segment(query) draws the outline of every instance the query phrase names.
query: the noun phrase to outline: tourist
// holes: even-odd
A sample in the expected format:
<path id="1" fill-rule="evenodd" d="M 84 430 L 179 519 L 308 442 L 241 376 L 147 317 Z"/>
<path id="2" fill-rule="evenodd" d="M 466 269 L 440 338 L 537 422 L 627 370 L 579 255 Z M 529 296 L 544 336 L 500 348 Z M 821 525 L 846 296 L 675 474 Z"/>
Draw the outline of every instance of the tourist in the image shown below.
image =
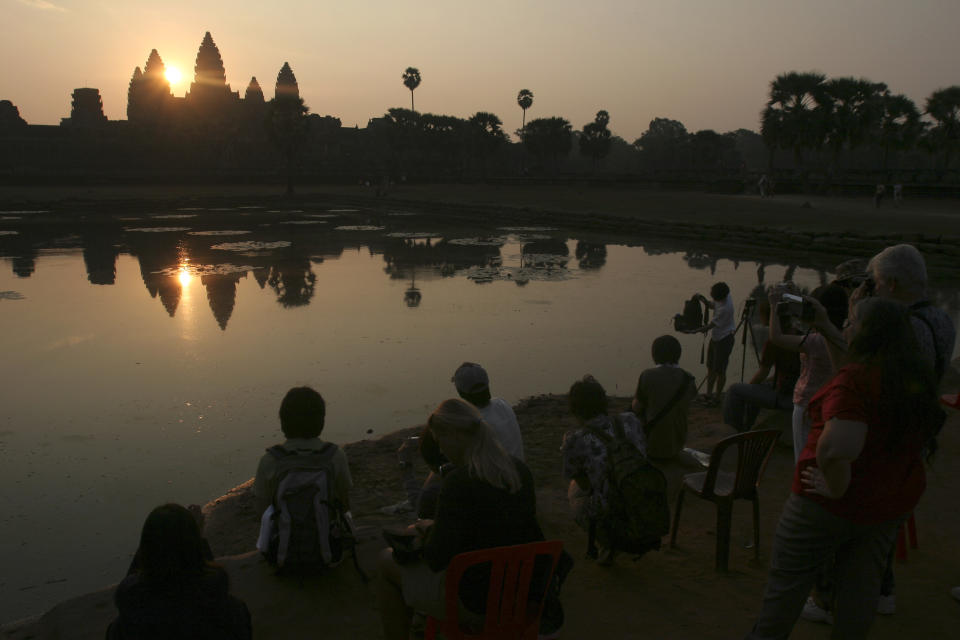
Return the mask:
<path id="1" fill-rule="evenodd" d="M 800 353 L 800 373 L 793 390 L 793 407 L 792 426 L 795 462 L 806 445 L 810 427 L 807 406 L 813 396 L 835 373 L 827 338 L 821 330 L 814 326 L 799 327 L 800 335 L 795 334 L 791 329 L 784 329 L 781 323 L 789 318 L 792 327 L 799 319 L 779 314 L 777 309 L 782 300 L 784 288 L 773 287 L 769 299 L 771 308 L 769 341 L 782 349 Z M 831 335 L 838 334 L 846 319 L 847 311 L 847 295 L 837 284 L 815 289 L 811 297 L 824 307 L 831 324 Z"/>
<path id="2" fill-rule="evenodd" d="M 604 389 L 596 379 L 588 375 L 572 385 L 569 392 L 569 403 L 571 412 L 578 422 L 580 427 L 564 434 L 562 445 L 562 475 L 568 482 L 568 498 L 576 523 L 587 532 L 595 531 L 597 535 L 596 541 L 603 548 L 598 551 L 588 544 L 588 554 L 596 556 L 601 564 L 611 564 L 615 552 L 602 529 L 595 525 L 608 511 L 608 497 L 607 450 L 603 441 L 590 430 L 601 430 L 614 437 L 615 431 L 614 419 L 619 421 L 626 438 L 645 454 L 647 450 L 643 428 L 634 414 L 627 412 L 612 418 L 607 414 L 608 400 Z"/>
<path id="3" fill-rule="evenodd" d="M 106 640 L 158 640 L 172 638 L 215 640 L 244 640 L 252 637 L 250 614 L 245 604 L 229 594 L 229 579 L 224 569 L 213 563 L 194 514 L 178 504 L 166 504 L 153 509 L 144 523 L 135 559 L 127 576 L 116 588 L 115 601 L 119 615 L 106 632 Z"/>
<path id="4" fill-rule="evenodd" d="M 800 373 L 800 360 L 796 351 L 785 349 L 772 342 L 768 335 L 763 343 L 759 358 L 759 368 L 748 383 L 735 383 L 728 388 L 723 405 L 723 421 L 740 433 L 752 429 L 761 408 L 788 411 L 792 411 L 793 406 L 792 402 L 793 390 Z M 767 300 L 759 300 L 757 304 L 758 321 L 768 326 L 771 307 Z M 781 330 L 789 331 L 781 318 Z"/>
<path id="5" fill-rule="evenodd" d="M 439 494 L 442 484 L 441 469 L 450 464 L 440 450 L 438 443 L 430 428 L 424 428 L 419 437 L 405 439 L 398 451 L 399 466 L 405 490 L 408 496 L 405 504 L 410 506 L 404 510 L 413 510 L 419 519 L 432 519 L 436 516 Z M 420 456 L 429 469 L 429 474 L 423 483 L 418 482 L 413 472 L 413 452 L 416 448 L 419 452 Z"/>
<path id="6" fill-rule="evenodd" d="M 414 528 L 422 538 L 422 560 L 400 564 L 388 547 L 381 556 L 378 595 L 385 639 L 408 640 L 412 611 L 417 610 L 439 619 L 445 618 L 445 585 L 446 569 L 453 557 L 467 551 L 532 542 L 544 539 L 536 518 L 536 500 L 532 475 L 523 462 L 508 455 L 475 407 L 460 399 L 449 399 L 440 404 L 428 419 L 428 427 L 436 437 L 442 451 L 454 465 L 444 476 L 435 520 L 419 520 Z M 482 624 L 488 587 L 488 569 L 477 567 L 466 571 L 460 586 L 461 620 Z"/>
<path id="7" fill-rule="evenodd" d="M 726 383 L 726 371 L 734 343 L 734 336 L 736 329 L 734 306 L 728 285 L 723 282 L 717 282 L 710 289 L 711 300 L 699 293 L 696 297 L 709 308 L 714 310 L 714 318 L 700 330 L 705 333 L 712 330 L 707 356 L 707 367 L 708 371 L 706 393 L 698 398 L 699 402 L 707 406 L 719 406 Z"/>
<path id="8" fill-rule="evenodd" d="M 851 305 L 869 295 L 896 301 L 907 306 L 910 320 L 921 356 L 934 371 L 932 393 L 936 393 L 953 351 L 956 334 L 952 321 L 946 312 L 932 304 L 927 297 L 927 275 L 925 262 L 919 251 L 910 244 L 901 244 L 886 248 L 871 259 L 867 266 L 868 279 L 851 296 Z M 894 562 L 896 548 L 894 544 L 889 548 L 876 611 L 887 616 L 896 613 Z M 809 599 L 804 608 L 803 617 L 815 621 L 829 621 L 831 602 L 833 598 L 830 575 L 818 587 L 817 597 Z M 925 443 L 931 450 L 936 443 Z"/>
<path id="9" fill-rule="evenodd" d="M 916 340 L 903 306 L 893 301 L 874 298 L 860 302 L 853 311 L 847 364 L 810 400 L 811 432 L 795 470 L 792 492 L 785 506 L 776 531 L 762 611 L 748 639 L 787 638 L 819 573 L 833 557 L 836 580 L 836 595 L 833 638 L 865 638 L 877 612 L 877 599 L 887 554 L 902 518 L 914 509 L 926 485 L 922 451 L 935 425 L 936 397 L 932 390 L 932 373 L 918 353 Z M 826 309 L 817 304 L 815 325 L 831 333 Z"/>
<path id="10" fill-rule="evenodd" d="M 330 481 L 330 497 L 337 502 L 342 511 L 349 511 L 349 491 L 353 485 L 345 452 L 336 445 L 320 439 L 325 420 L 325 402 L 319 393 L 308 387 L 297 387 L 289 390 L 282 401 L 279 412 L 281 429 L 286 439 L 281 446 L 286 453 L 315 453 L 328 447 L 334 447 L 332 458 L 333 477 Z M 278 458 L 268 450 L 260 459 L 253 486 L 257 514 L 262 515 L 272 504 L 276 495 Z"/>
<path id="11" fill-rule="evenodd" d="M 690 401 L 696 393 L 695 378 L 678 365 L 682 350 L 680 342 L 672 335 L 663 335 L 654 340 L 651 347 L 652 357 L 656 366 L 645 370 L 640 374 L 631 408 L 641 422 L 645 436 L 647 456 L 656 461 L 674 458 L 683 450 L 687 434 L 687 415 Z"/>
<path id="12" fill-rule="evenodd" d="M 457 369 L 451 379 L 454 383 L 459 396 L 474 405 L 480 412 L 483 418 L 493 429 L 501 444 L 508 454 L 522 461 L 524 457 L 522 437 L 516 416 L 510 404 L 498 397 L 491 397 L 488 375 L 484 368 L 478 364 L 464 361 Z"/>

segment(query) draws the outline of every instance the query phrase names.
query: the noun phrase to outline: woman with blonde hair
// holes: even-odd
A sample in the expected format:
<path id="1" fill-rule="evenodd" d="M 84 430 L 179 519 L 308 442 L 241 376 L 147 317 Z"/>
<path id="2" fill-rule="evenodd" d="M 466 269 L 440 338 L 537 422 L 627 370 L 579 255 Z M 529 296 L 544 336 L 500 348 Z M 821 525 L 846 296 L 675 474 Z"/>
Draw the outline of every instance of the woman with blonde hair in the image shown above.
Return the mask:
<path id="1" fill-rule="evenodd" d="M 428 419 L 428 427 L 438 441 L 442 452 L 452 462 L 441 469 L 443 479 L 435 521 L 419 520 L 414 527 L 423 540 L 423 560 L 400 564 L 389 547 L 381 556 L 379 598 L 384 638 L 408 639 L 413 609 L 441 619 L 445 616 L 445 571 L 453 557 L 463 552 L 542 540 L 543 536 L 536 519 L 536 503 L 532 475 L 524 463 L 506 453 L 476 408 L 461 399 L 449 399 L 439 405 Z M 483 566 L 466 571 L 460 586 L 461 618 L 483 621 L 489 577 Z"/>

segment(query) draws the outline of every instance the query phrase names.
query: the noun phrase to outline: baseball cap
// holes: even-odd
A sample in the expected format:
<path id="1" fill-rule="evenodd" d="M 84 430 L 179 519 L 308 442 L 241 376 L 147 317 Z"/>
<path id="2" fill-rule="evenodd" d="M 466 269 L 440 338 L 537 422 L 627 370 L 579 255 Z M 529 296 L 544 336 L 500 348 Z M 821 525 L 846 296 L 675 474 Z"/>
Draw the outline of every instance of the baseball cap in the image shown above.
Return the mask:
<path id="1" fill-rule="evenodd" d="M 451 380 L 455 385 L 457 392 L 471 394 L 481 392 L 488 389 L 489 383 L 487 372 L 478 364 L 470 362 L 465 362 L 458 367 Z"/>

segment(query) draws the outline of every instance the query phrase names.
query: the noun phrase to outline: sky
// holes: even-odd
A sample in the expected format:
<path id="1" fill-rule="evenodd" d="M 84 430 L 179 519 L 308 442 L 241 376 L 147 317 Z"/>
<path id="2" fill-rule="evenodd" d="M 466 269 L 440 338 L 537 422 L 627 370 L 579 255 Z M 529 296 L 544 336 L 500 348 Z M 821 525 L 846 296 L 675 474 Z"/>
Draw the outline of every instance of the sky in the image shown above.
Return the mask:
<path id="1" fill-rule="evenodd" d="M 894 93 L 905 93 L 922 109 L 926 98 L 936 89 L 960 83 L 959 1 L 955 0 L 701 0 L 400 0 L 0 0 L 0 24 L 4 25 L 0 54 L 0 98 L 12 101 L 30 124 L 55 124 L 69 115 L 71 92 L 78 87 L 98 87 L 109 119 L 125 119 L 127 90 L 134 67 L 143 66 L 152 48 L 185 76 L 171 91 L 181 97 L 189 88 L 197 51 L 205 31 L 211 32 L 224 61 L 228 84 L 242 95 L 252 75 L 257 77 L 269 100 L 281 65 L 289 61 L 310 112 L 339 117 L 344 126 L 364 125 L 393 107 L 410 107 L 410 94 L 400 80 L 406 66 L 418 67 L 423 79 L 415 95 L 417 111 L 468 117 L 479 110 L 496 113 L 510 132 L 520 127 L 521 115 L 515 96 L 525 87 L 535 94 L 526 119 L 560 116 L 580 130 L 601 109 L 609 111 L 611 131 L 632 143 L 656 116 L 679 120 L 690 130 L 758 129 L 770 82 L 779 72 L 816 70 L 830 77 L 855 76 L 886 83 Z"/>

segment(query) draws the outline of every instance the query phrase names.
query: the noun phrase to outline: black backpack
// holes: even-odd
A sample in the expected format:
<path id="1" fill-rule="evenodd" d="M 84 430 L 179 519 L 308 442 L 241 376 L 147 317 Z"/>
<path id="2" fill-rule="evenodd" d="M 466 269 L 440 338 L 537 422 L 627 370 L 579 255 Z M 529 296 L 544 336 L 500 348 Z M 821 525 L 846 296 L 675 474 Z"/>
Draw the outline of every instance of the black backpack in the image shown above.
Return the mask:
<path id="1" fill-rule="evenodd" d="M 676 314 L 673 319 L 674 325 L 674 329 L 679 332 L 691 332 L 701 328 L 705 323 L 705 319 L 700 301 L 697 296 L 693 296 L 690 300 L 685 301 L 682 314 Z"/>
<path id="2" fill-rule="evenodd" d="M 291 451 L 278 444 L 266 450 L 277 459 L 276 485 L 268 549 L 264 554 L 267 560 L 278 568 L 278 572 L 304 574 L 339 565 L 346 551 L 353 552 L 355 566 L 357 562 L 355 551 L 356 540 L 352 521 L 339 502 L 331 497 L 333 480 L 333 457 L 338 448 L 331 443 L 325 443 L 318 451 Z"/>
<path id="3" fill-rule="evenodd" d="M 667 483 L 664 474 L 649 461 L 644 454 L 627 439 L 619 416 L 614 416 L 614 437 L 601 429 L 589 427 L 588 431 L 602 441 L 607 451 L 608 509 L 596 524 L 614 550 L 640 555 L 660 548 L 662 538 L 669 530 L 669 511 L 666 492 Z"/>

